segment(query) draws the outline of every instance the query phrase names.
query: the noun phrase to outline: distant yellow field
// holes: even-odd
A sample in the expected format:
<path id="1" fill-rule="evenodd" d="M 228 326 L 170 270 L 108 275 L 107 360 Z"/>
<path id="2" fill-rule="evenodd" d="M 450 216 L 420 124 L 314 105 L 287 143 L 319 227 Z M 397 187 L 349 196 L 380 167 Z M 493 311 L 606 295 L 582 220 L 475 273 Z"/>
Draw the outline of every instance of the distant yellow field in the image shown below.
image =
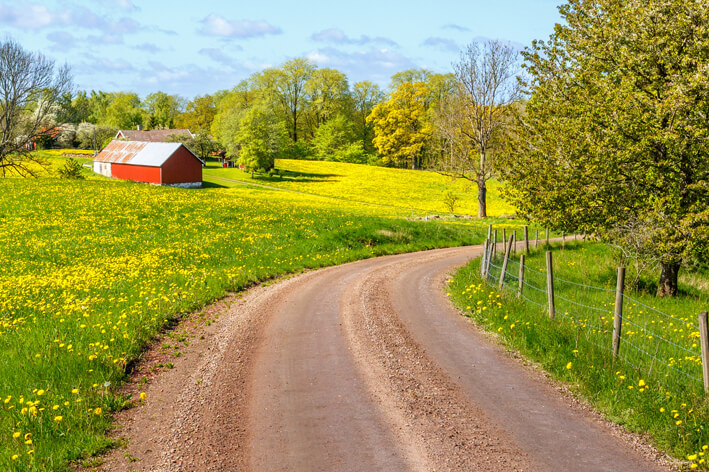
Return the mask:
<path id="1" fill-rule="evenodd" d="M 477 187 L 472 183 L 461 179 L 455 180 L 430 171 L 418 171 L 333 162 L 290 160 L 278 159 L 275 168 L 280 171 L 281 176 L 256 175 L 252 180 L 249 173 L 236 169 L 225 169 L 211 163 L 204 171 L 205 181 L 224 186 L 239 185 L 228 180 L 253 183 L 313 194 L 344 199 L 353 202 L 387 206 L 395 209 L 403 215 L 408 213 L 449 214 L 442 198 L 447 190 L 453 191 L 459 198 L 454 213 L 477 216 Z M 491 180 L 488 184 L 488 216 L 514 215 L 515 209 L 500 198 L 500 184 Z"/>

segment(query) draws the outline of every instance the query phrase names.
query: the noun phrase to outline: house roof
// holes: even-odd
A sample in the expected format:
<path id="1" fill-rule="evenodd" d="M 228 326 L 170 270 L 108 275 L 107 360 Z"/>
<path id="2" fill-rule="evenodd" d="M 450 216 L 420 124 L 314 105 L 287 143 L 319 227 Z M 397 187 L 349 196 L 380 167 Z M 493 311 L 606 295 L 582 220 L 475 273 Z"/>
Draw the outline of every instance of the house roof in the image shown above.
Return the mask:
<path id="1" fill-rule="evenodd" d="M 121 130 L 117 133 L 116 138 L 122 137 L 132 141 L 159 142 L 166 142 L 171 135 L 175 135 L 188 134 L 192 137 L 192 133 L 187 129 L 158 129 L 154 130 Z"/>
<path id="2" fill-rule="evenodd" d="M 160 167 L 181 147 L 185 146 L 181 143 L 146 142 L 113 140 L 95 157 L 94 162 L 118 163 L 154 167 Z M 204 162 L 185 147 L 199 162 Z"/>

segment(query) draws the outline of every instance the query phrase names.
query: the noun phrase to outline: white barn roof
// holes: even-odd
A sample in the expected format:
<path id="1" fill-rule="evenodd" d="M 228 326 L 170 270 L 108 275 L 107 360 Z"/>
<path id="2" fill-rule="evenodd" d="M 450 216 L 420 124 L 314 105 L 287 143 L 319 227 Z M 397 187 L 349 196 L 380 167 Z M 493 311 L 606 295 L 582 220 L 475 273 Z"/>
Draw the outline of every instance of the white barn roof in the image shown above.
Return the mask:
<path id="1" fill-rule="evenodd" d="M 113 140 L 95 157 L 94 162 L 118 163 L 154 167 L 160 167 L 184 144 L 178 143 L 124 141 Z M 195 158 L 202 162 L 197 156 L 192 153 Z"/>

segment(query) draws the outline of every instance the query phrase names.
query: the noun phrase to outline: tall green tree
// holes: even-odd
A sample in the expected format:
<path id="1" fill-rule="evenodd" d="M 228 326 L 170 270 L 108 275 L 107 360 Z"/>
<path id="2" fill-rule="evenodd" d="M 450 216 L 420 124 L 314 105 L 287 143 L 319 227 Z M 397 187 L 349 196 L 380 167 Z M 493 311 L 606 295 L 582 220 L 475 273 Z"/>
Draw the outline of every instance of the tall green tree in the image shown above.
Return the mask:
<path id="1" fill-rule="evenodd" d="M 352 115 L 354 133 L 361 142 L 364 150 L 369 153 L 375 153 L 373 142 L 374 134 L 373 125 L 367 121 L 367 118 L 375 107 L 384 100 L 385 96 L 381 91 L 378 85 L 368 81 L 363 81 L 354 84 L 351 93 Z"/>
<path id="2" fill-rule="evenodd" d="M 512 141 L 505 176 L 509 184 L 509 196 L 523 215 L 568 231 L 582 231 L 608 237 L 630 221 L 640 222 L 662 267 L 657 292 L 659 296 L 676 296 L 680 266 L 700 253 L 706 257 L 709 240 L 709 25 L 709 4 L 703 0 L 573 0 L 559 8 L 563 19 L 548 41 L 538 41 L 525 53 L 530 99 L 518 124 L 517 137 Z"/>
<path id="3" fill-rule="evenodd" d="M 109 104 L 105 109 L 105 118 L 98 122 L 121 129 L 131 129 L 143 124 L 143 119 L 144 115 L 140 99 L 136 93 L 128 92 L 118 92 L 108 95 Z"/>
<path id="4" fill-rule="evenodd" d="M 245 112 L 240 122 L 236 138 L 240 144 L 239 163 L 243 164 L 246 170 L 263 172 L 272 169 L 276 158 L 285 147 L 288 137 L 282 122 L 276 118 L 271 110 L 264 106 L 254 106 Z"/>
<path id="5" fill-rule="evenodd" d="M 302 58 L 296 58 L 285 63 L 272 74 L 272 80 L 268 87 L 272 88 L 273 93 L 283 109 L 287 117 L 289 133 L 291 138 L 294 143 L 298 142 L 299 137 L 298 133 L 301 119 L 306 109 L 308 102 L 306 84 L 312 77 L 316 67 L 306 59 Z"/>
<path id="6" fill-rule="evenodd" d="M 173 128 L 177 117 L 182 111 L 185 105 L 183 98 L 177 95 L 170 95 L 164 92 L 159 91 L 149 94 L 143 101 L 143 105 L 148 115 L 153 128 L 164 128 L 168 129 Z"/>
<path id="7" fill-rule="evenodd" d="M 335 69 L 323 68 L 313 70 L 312 75 L 305 85 L 305 92 L 308 99 L 307 108 L 307 112 L 309 128 L 309 134 L 313 137 L 318 127 L 325 122 L 346 111 L 349 98 L 349 85 L 345 74 Z"/>

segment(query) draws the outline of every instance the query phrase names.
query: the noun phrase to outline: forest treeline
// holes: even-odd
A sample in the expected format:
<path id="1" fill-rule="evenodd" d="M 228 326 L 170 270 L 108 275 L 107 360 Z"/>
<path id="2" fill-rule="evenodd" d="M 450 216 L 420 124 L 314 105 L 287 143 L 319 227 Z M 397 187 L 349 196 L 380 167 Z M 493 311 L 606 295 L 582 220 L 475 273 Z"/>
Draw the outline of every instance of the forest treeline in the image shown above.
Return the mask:
<path id="1" fill-rule="evenodd" d="M 52 119 L 59 133 L 52 136 L 53 144 L 63 147 L 100 148 L 113 138 L 119 129 L 190 129 L 198 143 L 198 153 L 206 156 L 210 151 L 222 150 L 235 160 L 241 158 L 250 169 L 269 170 L 274 157 L 327 160 L 415 168 L 434 168 L 442 156 L 450 156 L 450 143 L 438 129 L 443 117 L 443 108 L 450 105 L 457 81 L 455 73 L 442 74 L 423 69 L 406 70 L 393 75 L 387 90 L 369 81 L 351 83 L 345 73 L 333 68 L 320 68 L 303 58 L 296 58 L 276 67 L 255 73 L 232 88 L 188 99 L 160 91 L 141 97 L 133 92 L 80 91 L 64 93 L 58 101 Z"/>

